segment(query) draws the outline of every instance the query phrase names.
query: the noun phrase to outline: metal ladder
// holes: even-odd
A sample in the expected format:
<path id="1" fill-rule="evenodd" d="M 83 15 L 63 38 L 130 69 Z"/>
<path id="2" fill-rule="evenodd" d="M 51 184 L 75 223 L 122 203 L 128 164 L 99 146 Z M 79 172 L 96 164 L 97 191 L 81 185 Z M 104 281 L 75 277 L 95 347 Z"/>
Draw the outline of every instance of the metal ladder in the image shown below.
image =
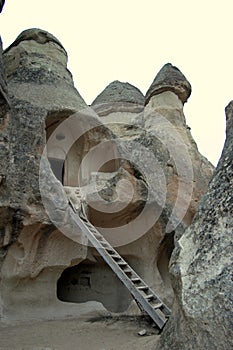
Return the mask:
<path id="1" fill-rule="evenodd" d="M 81 209 L 76 209 L 71 200 L 69 202 L 72 209 L 76 213 L 74 220 L 84 234 L 109 266 L 122 282 L 142 309 L 147 313 L 160 329 L 162 329 L 171 313 L 170 309 L 163 302 L 156 294 L 136 273 L 128 264 L 108 242 L 101 234 L 89 221 L 86 215 L 83 203 L 81 203 Z"/>

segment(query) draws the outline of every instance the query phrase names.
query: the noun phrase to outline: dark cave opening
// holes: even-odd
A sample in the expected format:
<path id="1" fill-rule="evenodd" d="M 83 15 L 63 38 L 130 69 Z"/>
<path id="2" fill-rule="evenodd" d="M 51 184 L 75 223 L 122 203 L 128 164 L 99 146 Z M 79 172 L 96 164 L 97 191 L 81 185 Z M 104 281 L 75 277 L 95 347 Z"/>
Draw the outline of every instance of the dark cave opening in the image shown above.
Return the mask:
<path id="1" fill-rule="evenodd" d="M 122 312 L 127 310 L 132 300 L 132 296 L 122 283 L 120 282 L 118 278 L 99 256 L 96 263 L 91 262 L 90 260 L 86 260 L 79 264 L 65 269 L 61 275 L 57 283 L 57 295 L 58 299 L 64 302 L 83 303 L 89 301 L 97 301 L 103 304 L 106 309 L 112 312 Z"/>
<path id="2" fill-rule="evenodd" d="M 169 264 L 172 252 L 174 248 L 174 232 L 171 233 L 165 236 L 161 243 L 158 251 L 157 264 L 160 274 L 165 286 L 169 289 L 172 290 L 171 279 L 170 281 Z"/>

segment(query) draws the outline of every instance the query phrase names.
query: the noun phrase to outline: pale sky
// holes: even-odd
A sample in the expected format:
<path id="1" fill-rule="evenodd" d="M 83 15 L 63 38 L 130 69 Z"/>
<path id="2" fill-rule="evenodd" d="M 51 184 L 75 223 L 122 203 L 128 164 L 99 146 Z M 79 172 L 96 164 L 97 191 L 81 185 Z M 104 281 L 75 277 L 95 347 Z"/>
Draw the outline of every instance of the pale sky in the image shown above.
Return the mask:
<path id="1" fill-rule="evenodd" d="M 34 27 L 40 28 L 48 31 L 57 37 L 62 43 L 69 55 L 69 61 L 68 66 L 73 75 L 76 88 L 89 105 L 99 93 L 113 80 L 126 81 L 136 86 L 145 94 L 156 74 L 165 63 L 170 62 L 181 70 L 190 82 L 192 86 L 192 95 L 184 107 L 187 124 L 191 127 L 191 131 L 201 153 L 209 159 L 215 165 L 221 153 L 225 137 L 225 117 L 224 108 L 233 97 L 232 80 L 233 71 L 232 26 L 233 0 L 142 0 L 68 0 L 64 1 L 50 0 L 7 0 L 0 18 L 0 33 L 2 37 L 4 48 L 10 45 L 22 30 Z"/>

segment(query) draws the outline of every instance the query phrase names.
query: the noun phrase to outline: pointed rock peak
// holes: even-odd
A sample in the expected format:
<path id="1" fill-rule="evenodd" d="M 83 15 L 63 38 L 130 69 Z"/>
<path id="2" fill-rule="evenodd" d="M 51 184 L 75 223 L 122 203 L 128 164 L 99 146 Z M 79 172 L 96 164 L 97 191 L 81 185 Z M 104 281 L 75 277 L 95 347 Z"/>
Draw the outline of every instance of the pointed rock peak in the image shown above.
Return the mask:
<path id="1" fill-rule="evenodd" d="M 132 85 L 128 83 L 118 81 L 114 81 L 108 85 L 96 98 L 91 105 L 104 104 L 102 103 L 123 102 L 144 105 L 145 99 L 144 95 L 142 93 L 139 89 Z"/>
<path id="2" fill-rule="evenodd" d="M 226 106 L 225 110 L 226 116 L 226 130 L 228 134 L 231 128 L 231 132 L 233 132 L 233 100 Z"/>
<path id="3" fill-rule="evenodd" d="M 175 93 L 179 98 L 183 104 L 187 101 L 191 93 L 191 86 L 186 78 L 178 68 L 174 66 L 170 63 L 166 63 L 158 73 L 146 94 L 146 104 L 148 103 L 152 96 L 159 94 L 166 91 L 171 91 Z"/>
<path id="4" fill-rule="evenodd" d="M 0 0 L 0 12 L 1 14 L 5 1 L 5 0 Z"/>
<path id="5" fill-rule="evenodd" d="M 48 32 L 41 29 L 35 28 L 30 28 L 32 29 L 28 29 L 22 32 L 16 39 L 5 51 L 6 52 L 12 48 L 13 47 L 17 46 L 20 42 L 29 40 L 33 40 L 38 43 L 40 44 L 44 44 L 48 42 L 53 42 L 60 46 L 65 52 L 67 52 L 66 51 L 63 46 L 58 39 Z"/>

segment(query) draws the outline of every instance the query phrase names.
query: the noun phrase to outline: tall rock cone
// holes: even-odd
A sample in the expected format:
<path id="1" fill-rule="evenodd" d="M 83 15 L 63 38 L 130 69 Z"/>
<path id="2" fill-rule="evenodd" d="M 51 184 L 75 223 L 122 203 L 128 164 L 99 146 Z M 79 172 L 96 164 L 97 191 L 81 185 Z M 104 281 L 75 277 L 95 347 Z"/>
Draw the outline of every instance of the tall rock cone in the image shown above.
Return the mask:
<path id="1" fill-rule="evenodd" d="M 175 294 L 175 303 L 173 309 L 172 317 L 165 328 L 161 338 L 159 350 L 192 350 L 201 349 L 224 350 L 233 348 L 233 337 L 232 328 L 233 312 L 232 301 L 233 297 L 231 276 L 232 268 L 232 245 L 233 213 L 233 156 L 232 152 L 233 146 L 233 100 L 226 108 L 227 127 L 226 132 L 226 139 L 222 155 L 206 193 L 202 199 L 192 225 L 188 228 L 176 244 L 170 263 L 170 270 L 172 274 L 172 281 Z"/>
<path id="2" fill-rule="evenodd" d="M 32 29 L 22 32 L 14 43 L 4 52 L 2 62 L 0 56 L 0 79 L 1 123 L 0 162 L 1 166 L 0 177 L 0 230 L 1 234 L 0 241 L 0 319 L 16 318 L 26 311 L 28 319 L 37 312 L 38 308 L 46 306 L 52 301 L 54 312 L 58 309 L 55 294 L 55 284 L 64 268 L 70 265 L 72 259 L 81 260 L 86 256 L 86 247 L 79 244 L 83 237 L 80 232 L 75 232 L 76 242 L 66 237 L 62 233 L 57 231 L 49 219 L 42 203 L 39 178 L 42 153 L 49 137 L 59 124 L 75 112 L 87 107 L 84 101 L 74 86 L 71 73 L 67 70 L 67 53 L 59 41 L 52 35 L 40 29 Z M 47 188 L 48 200 L 53 200 L 56 196 L 60 199 L 56 204 L 59 214 L 57 219 L 61 220 L 61 212 L 66 212 L 67 208 L 67 200 L 62 185 L 56 178 L 52 171 L 48 161 L 43 172 L 46 177 L 43 182 Z M 19 291 L 22 279 L 26 281 L 27 286 L 22 293 Z M 9 99 L 11 110 L 6 110 L 5 96 Z M 67 220 L 71 225 L 68 232 L 72 232 L 72 219 L 68 213 Z M 56 254 L 56 247 L 61 247 L 62 254 Z M 4 80 L 3 67 L 6 75 L 6 81 Z M 24 295 L 19 303 L 18 297 Z M 17 253 L 12 255 L 12 250 Z M 44 283 L 43 289 L 40 283 Z"/>

